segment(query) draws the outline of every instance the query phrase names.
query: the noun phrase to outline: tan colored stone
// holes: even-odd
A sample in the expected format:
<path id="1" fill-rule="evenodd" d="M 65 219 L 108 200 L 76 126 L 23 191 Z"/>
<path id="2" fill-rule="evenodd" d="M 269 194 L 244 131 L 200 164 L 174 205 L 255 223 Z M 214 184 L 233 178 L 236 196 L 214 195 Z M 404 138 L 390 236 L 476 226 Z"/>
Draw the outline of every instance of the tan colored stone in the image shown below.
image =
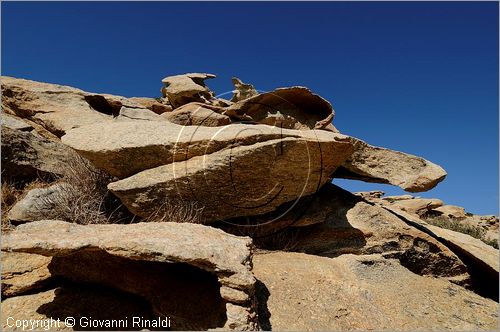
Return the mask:
<path id="1" fill-rule="evenodd" d="M 247 99 L 254 96 L 258 94 L 256 90 L 253 85 L 244 83 L 238 78 L 233 76 L 232 81 L 232 82 L 235 88 L 234 92 L 233 90 L 233 95 L 231 99 L 231 102 L 236 102 Z"/>
<path id="2" fill-rule="evenodd" d="M 31 291 L 39 289 L 47 284 L 51 280 L 52 276 L 48 268 L 51 258 L 49 257 L 33 254 L 6 252 L 1 252 L 1 279 L 2 297 L 11 297 Z"/>
<path id="3" fill-rule="evenodd" d="M 19 226 L 9 234 L 3 237 L 2 250 L 40 254 L 54 257 L 50 269 L 57 275 L 61 275 L 75 281 L 89 281 L 120 289 L 146 298 L 158 313 L 173 312 L 177 319 L 191 321 L 193 317 L 187 317 L 192 311 L 186 312 L 179 308 L 171 307 L 176 302 L 172 299 L 173 289 L 169 292 L 159 288 L 164 283 L 157 276 L 171 277 L 173 284 L 179 284 L 174 267 L 168 264 L 181 264 L 190 269 L 196 268 L 215 276 L 215 283 L 247 293 L 249 297 L 253 296 L 255 280 L 251 272 L 251 239 L 227 234 L 220 230 L 205 226 L 193 224 L 163 223 L 143 223 L 123 225 L 80 225 L 57 221 L 38 221 Z M 247 319 L 248 324 L 244 326 L 228 317 L 225 326 L 232 326 L 236 329 L 251 329 L 256 328 L 251 317 Z M 201 283 L 195 274 L 183 282 Z M 247 303 L 247 313 L 252 314 L 252 303 Z M 222 298 L 230 303 L 232 298 L 223 298 L 226 293 L 221 293 Z M 201 296 L 202 290 L 198 290 L 193 294 Z M 199 304 L 191 301 L 190 306 Z M 152 283 L 144 282 L 145 278 Z"/>
<path id="4" fill-rule="evenodd" d="M 136 120 L 157 121 L 161 121 L 162 119 L 159 115 L 148 109 L 142 108 L 132 108 L 122 107 L 120 110 L 118 117 L 116 117 L 116 120 Z"/>
<path id="5" fill-rule="evenodd" d="M 214 99 L 214 95 L 205 84 L 204 80 L 217 77 L 213 74 L 197 73 L 189 73 L 185 74 L 165 77 L 162 81 L 163 85 L 161 90 L 163 97 L 167 97 L 174 109 L 190 102 L 207 102 Z"/>
<path id="6" fill-rule="evenodd" d="M 185 126 L 199 126 L 214 127 L 227 125 L 231 123 L 230 117 L 218 113 L 213 110 L 219 108 L 196 102 L 192 102 L 187 104 L 186 104 L 179 107 L 172 112 L 164 113 L 161 117 L 173 123 Z"/>
<path id="7" fill-rule="evenodd" d="M 254 258 L 254 272 L 260 283 L 257 294 L 259 301 L 259 319 L 264 330 L 301 330 L 308 331 L 331 330 L 392 330 L 396 331 L 433 330 L 492 330 L 498 327 L 498 303 L 475 294 L 445 280 L 419 276 L 407 270 L 392 259 L 384 259 L 378 255 L 360 256 L 347 254 L 332 259 L 296 253 L 277 252 L 257 255 Z"/>
<path id="8" fill-rule="evenodd" d="M 33 127 L 29 124 L 19 118 L 12 115 L 6 114 L 2 112 L 1 115 L 1 120 L 2 126 L 15 130 L 25 131 L 29 131 L 33 130 Z"/>
<path id="9" fill-rule="evenodd" d="M 392 205 L 402 210 L 415 215 L 421 215 L 429 211 L 440 207 L 444 204 L 442 200 L 437 199 L 419 198 L 414 198 L 407 200 L 398 200 L 393 202 Z"/>
<path id="10" fill-rule="evenodd" d="M 233 119 L 241 121 L 249 121 L 290 129 L 326 129 L 332 131 L 336 131 L 331 123 L 334 116 L 333 108 L 329 102 L 304 87 L 291 87 L 289 88 L 280 88 L 270 92 L 259 94 L 235 103 L 227 108 L 224 113 Z"/>
<path id="11" fill-rule="evenodd" d="M 329 181 L 329 176 L 352 152 L 348 139 L 340 135 L 323 131 L 303 131 L 283 130 L 283 138 L 264 141 L 249 145 L 236 146 L 205 155 L 143 171 L 128 178 L 109 184 L 107 188 L 118 197 L 132 213 L 145 217 L 154 214 L 164 199 L 194 202 L 202 208 L 202 223 L 208 223 L 238 217 L 263 214 L 272 211 L 284 203 L 294 201 L 305 195 L 309 195 L 315 192 L 324 184 Z M 227 130 L 231 131 L 233 126 L 226 126 Z M 266 131 L 274 127 L 264 126 Z M 257 127 L 249 127 L 256 131 Z"/>
<path id="12" fill-rule="evenodd" d="M 355 146 L 355 152 L 334 175 L 334 177 L 359 180 L 368 182 L 385 183 L 398 186 L 409 192 L 420 192 L 430 190 L 445 178 L 447 174 L 444 169 L 437 165 L 420 157 L 379 147 L 372 146 L 360 140 L 352 139 Z"/>
<path id="13" fill-rule="evenodd" d="M 461 207 L 452 205 L 445 205 L 435 208 L 431 210 L 436 211 L 448 217 L 456 218 L 457 219 L 466 218 L 467 216 L 465 212 L 465 209 Z"/>
<path id="14" fill-rule="evenodd" d="M 293 130 L 288 130 L 262 125 L 253 125 L 233 124 L 222 128 L 215 128 L 199 126 L 182 126 L 165 121 L 160 122 L 152 121 L 116 121 L 111 123 L 103 123 L 74 129 L 62 137 L 62 142 L 73 148 L 99 168 L 114 176 L 122 178 L 135 174 L 141 171 L 178 161 L 186 160 L 196 156 L 206 155 L 233 146 L 251 145 L 256 143 L 287 138 L 299 138 L 305 135 L 309 137 L 330 135 L 331 139 L 347 139 L 346 136 L 318 131 L 309 133 Z"/>

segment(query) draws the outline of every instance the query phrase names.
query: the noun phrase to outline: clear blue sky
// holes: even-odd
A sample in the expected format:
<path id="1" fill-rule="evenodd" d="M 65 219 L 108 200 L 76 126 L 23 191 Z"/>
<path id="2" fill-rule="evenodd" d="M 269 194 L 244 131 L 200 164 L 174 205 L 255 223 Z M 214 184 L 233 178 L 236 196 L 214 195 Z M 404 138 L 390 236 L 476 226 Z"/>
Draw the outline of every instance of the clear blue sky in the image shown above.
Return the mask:
<path id="1" fill-rule="evenodd" d="M 331 101 L 337 113 L 334 123 L 343 133 L 359 137 L 372 144 L 420 155 L 443 166 L 450 173 L 444 182 L 421 196 L 442 198 L 446 203 L 464 206 L 469 212 L 498 215 L 498 160 L 499 156 L 498 135 L 498 2 L 342 3 L 338 2 L 320 3 L 97 3 L 16 3 L 2 2 L 2 74 L 78 87 L 85 90 L 132 96 L 159 96 L 160 80 L 166 75 L 197 71 L 218 74 L 208 84 L 218 94 L 231 90 L 230 77 L 235 75 L 263 90 L 292 85 L 304 85 Z M 388 186 L 342 180 L 335 183 L 351 191 L 381 189 L 390 194 L 402 194 L 402 190 Z"/>

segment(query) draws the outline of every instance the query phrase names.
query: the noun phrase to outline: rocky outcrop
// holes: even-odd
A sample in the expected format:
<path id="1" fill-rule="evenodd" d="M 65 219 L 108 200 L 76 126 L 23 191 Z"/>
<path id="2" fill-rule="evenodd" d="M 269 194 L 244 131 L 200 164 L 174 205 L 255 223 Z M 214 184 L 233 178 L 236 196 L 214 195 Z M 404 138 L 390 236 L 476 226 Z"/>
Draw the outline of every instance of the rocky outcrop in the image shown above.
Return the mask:
<path id="1" fill-rule="evenodd" d="M 445 278 L 461 285 L 467 285 L 470 278 L 467 267 L 459 257 L 436 239 L 414 227 L 409 226 L 406 222 L 380 207 L 371 205 L 358 197 L 332 184 L 325 184 L 309 203 L 297 211 L 292 211 L 292 215 L 298 216 L 294 220 L 284 216 L 292 223 L 282 223 L 282 229 L 277 229 L 265 236 L 258 234 L 257 240 L 270 249 L 283 249 L 330 257 L 335 257 L 347 254 L 380 254 L 388 258 L 398 258 L 401 264 L 413 272 L 422 275 Z M 315 220 L 316 224 L 304 227 L 305 221 Z M 272 222 L 280 224 L 280 220 Z"/>
<path id="2" fill-rule="evenodd" d="M 231 99 L 231 102 L 237 102 L 254 96 L 258 94 L 256 90 L 253 85 L 244 83 L 238 78 L 233 76 L 232 80 L 235 90 L 233 91 L 233 95 Z"/>
<path id="3" fill-rule="evenodd" d="M 276 252 L 256 255 L 254 259 L 254 272 L 259 282 L 259 319 L 264 330 L 304 330 L 308 331 L 329 330 L 393 330 L 397 331 L 430 330 L 489 330 L 496 329 L 498 322 L 498 303 L 480 296 L 444 280 L 419 276 L 402 267 L 397 260 L 385 259 L 378 255 L 360 256 L 347 254 L 334 258 L 319 257 L 305 254 Z"/>
<path id="4" fill-rule="evenodd" d="M 48 257 L 34 254 L 7 252 L 2 252 L 1 257 L 1 281 L 2 297 L 4 298 L 24 294 L 24 293 L 37 290 L 48 285 L 52 278 L 51 274 L 48 267 L 51 261 L 51 257 Z"/>
<path id="5" fill-rule="evenodd" d="M 252 97 L 241 100 L 226 108 L 223 114 L 240 121 L 249 121 L 290 129 L 324 129 L 332 131 L 336 131 L 332 124 L 334 113 L 332 106 L 329 102 L 304 87 L 290 87 L 277 89 L 273 91 L 256 95 Z"/>
<path id="6" fill-rule="evenodd" d="M 55 141 L 49 140 L 38 135 L 27 132 L 11 129 L 2 125 L 1 136 L 1 146 L 2 152 L 1 156 L 2 162 L 2 176 L 18 178 L 22 177 L 30 179 L 40 176 L 45 176 L 62 175 L 66 163 L 77 156 L 75 152 L 67 146 Z"/>
<path id="7" fill-rule="evenodd" d="M 157 314 L 174 317 L 171 319 L 178 322 L 180 328 L 198 329 L 206 324 L 217 324 L 209 327 L 224 327 L 234 329 L 255 329 L 256 316 L 253 311 L 254 279 L 251 272 L 251 239 L 236 237 L 206 226 L 190 224 L 144 223 L 125 225 L 77 225 L 60 221 L 39 221 L 21 225 L 2 239 L 2 250 L 9 251 L 31 253 L 54 257 L 49 267 L 51 273 L 78 282 L 93 282 L 134 294 L 142 297 L 150 303 Z M 172 280 L 171 289 L 165 280 Z M 188 324 L 202 324 L 195 327 Z M 227 319 L 221 322 L 220 317 Z"/>
<path id="8" fill-rule="evenodd" d="M 222 108 L 218 107 L 195 102 L 192 102 L 179 107 L 172 112 L 166 113 L 161 117 L 173 123 L 185 126 L 199 126 L 214 127 L 227 125 L 231 123 L 230 117 L 220 114 Z"/>
<path id="9" fill-rule="evenodd" d="M 430 190 L 445 178 L 447 174 L 441 167 L 420 157 L 379 147 L 372 146 L 358 139 L 355 143 L 355 151 L 351 157 L 345 162 L 343 166 L 336 171 L 333 177 L 359 180 L 371 182 L 391 184 L 400 187 L 406 191 L 411 192 L 420 192 Z"/>
<path id="10" fill-rule="evenodd" d="M 207 155 L 229 147 L 246 146 L 267 141 L 293 138 L 308 137 L 312 140 L 343 140 L 347 136 L 320 131 L 312 131 L 308 133 L 303 131 L 287 130 L 263 125 L 249 126 L 242 124 L 235 124 L 222 128 L 214 128 L 199 126 L 182 126 L 164 121 L 160 122 L 146 121 L 128 121 L 122 122 L 104 123 L 78 128 L 62 137 L 62 142 L 70 146 L 101 169 L 112 175 L 122 178 L 132 175 L 144 170 L 199 156 Z"/>
<path id="11" fill-rule="evenodd" d="M 188 74 L 169 76 L 162 79 L 163 86 L 161 90 L 162 95 L 169 100 L 174 109 L 190 102 L 200 102 L 204 103 L 208 102 L 214 98 L 214 93 L 206 86 L 204 81 L 207 79 L 215 78 L 216 76 L 212 74 L 200 73 L 188 73 Z"/>
<path id="12" fill-rule="evenodd" d="M 132 213 L 145 217 L 153 215 L 165 198 L 186 202 L 197 202 L 203 209 L 203 222 L 207 223 L 230 218 L 262 214 L 272 211 L 282 204 L 316 192 L 322 185 L 329 181 L 329 176 L 352 152 L 350 144 L 341 135 L 320 131 L 283 131 L 283 136 L 294 133 L 295 137 L 265 140 L 254 144 L 232 147 L 201 156 L 144 171 L 125 179 L 109 184 L 108 188 L 123 202 Z M 272 127 L 262 127 L 267 130 Z"/>

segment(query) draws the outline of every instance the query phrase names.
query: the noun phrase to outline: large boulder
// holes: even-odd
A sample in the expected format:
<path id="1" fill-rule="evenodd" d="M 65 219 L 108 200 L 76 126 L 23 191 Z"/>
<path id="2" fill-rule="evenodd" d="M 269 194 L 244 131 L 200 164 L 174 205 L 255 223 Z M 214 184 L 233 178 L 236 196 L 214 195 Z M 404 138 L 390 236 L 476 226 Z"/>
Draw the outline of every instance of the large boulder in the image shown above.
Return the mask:
<path id="1" fill-rule="evenodd" d="M 251 272 L 251 239 L 233 236 L 216 229 L 202 225 L 170 223 L 145 223 L 122 225 L 79 225 L 58 221 L 38 221 L 19 226 L 3 238 L 1 250 L 54 256 L 49 268 L 52 274 L 77 282 L 90 282 L 121 290 L 144 298 L 150 303 L 155 313 L 170 317 L 179 325 L 175 328 L 196 329 L 214 327 L 223 327 L 233 329 L 257 329 L 253 298 L 255 280 Z"/>
<path id="2" fill-rule="evenodd" d="M 207 223 L 238 217 L 263 214 L 274 210 L 282 204 L 300 199 L 304 195 L 309 195 L 315 192 L 324 184 L 329 181 L 329 175 L 353 152 L 347 137 L 323 131 L 288 131 L 283 133 L 283 138 L 264 140 L 250 145 L 230 146 L 219 151 L 147 170 L 108 185 L 108 189 L 121 199 L 132 213 L 144 217 L 152 216 L 165 200 L 184 202 L 195 202 L 202 210 L 202 222 Z M 272 127 L 263 127 L 270 132 Z M 227 126 L 229 131 L 234 126 Z"/>
<path id="3" fill-rule="evenodd" d="M 270 92 L 255 95 L 237 102 L 225 109 L 224 114 L 230 117 L 234 120 L 243 121 L 249 121 L 290 129 L 324 129 L 337 132 L 332 123 L 334 112 L 330 103 L 321 97 L 313 93 L 308 89 L 304 87 L 290 87 L 288 88 L 280 88 Z"/>
<path id="4" fill-rule="evenodd" d="M 420 276 L 411 272 L 399 264 L 397 260 L 385 259 L 378 255 L 357 256 L 349 254 L 334 258 L 328 258 L 296 253 L 275 252 L 255 255 L 254 260 L 254 273 L 259 282 L 257 294 L 259 301 L 259 319 L 264 330 L 302 330 L 307 331 L 330 330 L 340 331 L 355 330 L 387 330 L 400 331 L 429 330 L 495 330 L 498 325 L 498 303 L 480 296 L 445 280 Z"/>
<path id="5" fill-rule="evenodd" d="M 78 156 L 71 148 L 59 142 L 47 139 L 33 133 L 17 130 L 2 126 L 1 135 L 1 145 L 2 175 L 8 177 L 36 178 L 38 176 L 45 176 L 62 175 L 65 169 L 64 165 Z"/>
<path id="6" fill-rule="evenodd" d="M 169 100 L 174 109 L 190 102 L 200 102 L 205 103 L 215 98 L 214 95 L 205 84 L 204 80 L 217 77 L 213 74 L 199 73 L 190 73 L 185 74 L 165 77 L 162 81 L 163 85 L 161 92 L 163 96 Z"/>
<path id="7" fill-rule="evenodd" d="M 335 172 L 334 177 L 359 180 L 378 183 L 391 184 L 400 187 L 409 192 L 420 192 L 430 190 L 445 178 L 447 174 L 443 168 L 423 158 L 401 152 L 379 147 L 372 146 L 362 141 L 353 138 L 355 150 L 352 156 L 340 167 Z"/>
<path id="8" fill-rule="evenodd" d="M 333 141 L 347 139 L 346 136 L 320 131 L 312 131 L 308 133 L 304 131 L 288 130 L 262 125 L 253 125 L 235 124 L 220 128 L 214 128 L 199 126 L 183 126 L 165 121 L 116 121 L 111 123 L 102 123 L 83 127 L 72 130 L 62 137 L 62 142 L 73 148 L 99 168 L 116 177 L 123 178 L 137 173 L 141 171 L 178 161 L 186 160 L 196 156 L 207 155 L 229 147 L 248 146 L 258 143 L 274 140 L 305 137 L 312 139 L 318 136 L 318 140 L 329 140 Z"/>

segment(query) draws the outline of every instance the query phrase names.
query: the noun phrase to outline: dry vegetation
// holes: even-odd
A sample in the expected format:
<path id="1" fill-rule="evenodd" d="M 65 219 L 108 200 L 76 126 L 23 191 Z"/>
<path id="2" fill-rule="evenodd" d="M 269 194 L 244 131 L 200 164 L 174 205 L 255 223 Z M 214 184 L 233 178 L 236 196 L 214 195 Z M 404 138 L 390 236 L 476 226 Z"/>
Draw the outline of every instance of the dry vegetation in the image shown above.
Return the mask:
<path id="1" fill-rule="evenodd" d="M 498 239 L 491 239 L 486 237 L 487 231 L 479 226 L 470 225 L 459 220 L 449 219 L 445 217 L 439 216 L 435 216 L 424 219 L 429 223 L 436 226 L 447 229 L 466 234 L 478 239 L 491 246 L 498 249 L 499 248 Z"/>

